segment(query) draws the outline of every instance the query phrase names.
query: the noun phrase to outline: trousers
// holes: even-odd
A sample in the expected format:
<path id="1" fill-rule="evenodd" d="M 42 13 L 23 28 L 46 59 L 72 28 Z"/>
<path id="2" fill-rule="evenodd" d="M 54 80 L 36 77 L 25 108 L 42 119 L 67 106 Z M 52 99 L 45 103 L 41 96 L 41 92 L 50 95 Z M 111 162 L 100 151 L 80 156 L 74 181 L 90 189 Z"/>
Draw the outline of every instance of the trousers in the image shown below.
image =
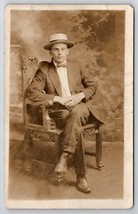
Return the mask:
<path id="1" fill-rule="evenodd" d="M 83 130 L 83 125 L 84 125 L 88 122 L 90 115 L 90 114 L 89 110 L 85 104 L 86 103 L 81 103 L 77 105 L 70 111 L 68 109 L 64 108 L 63 108 L 49 112 L 50 117 L 56 122 L 57 127 L 63 130 L 63 133 L 61 137 L 61 141 L 63 152 L 68 152 L 72 154 L 73 155 L 75 171 L 77 175 L 82 176 L 84 176 L 86 172 L 85 161 L 84 147 Z"/>

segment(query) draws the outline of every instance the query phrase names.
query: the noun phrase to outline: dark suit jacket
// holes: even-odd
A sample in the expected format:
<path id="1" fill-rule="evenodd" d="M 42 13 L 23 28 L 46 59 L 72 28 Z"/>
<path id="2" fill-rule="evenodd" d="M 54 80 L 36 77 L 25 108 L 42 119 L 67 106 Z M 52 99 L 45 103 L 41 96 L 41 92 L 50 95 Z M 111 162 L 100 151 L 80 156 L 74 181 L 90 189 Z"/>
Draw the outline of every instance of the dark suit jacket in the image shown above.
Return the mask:
<path id="1" fill-rule="evenodd" d="M 28 95 L 29 99 L 35 102 L 41 102 L 46 105 L 48 105 L 49 101 L 53 101 L 54 96 L 62 96 L 61 91 L 61 86 L 57 71 L 56 70 L 54 63 L 52 62 L 42 61 L 44 62 L 41 62 L 32 82 L 28 88 Z M 97 88 L 97 84 L 94 82 L 92 74 L 90 72 L 82 70 L 78 62 L 74 61 L 67 61 L 67 72 L 69 84 L 69 89 L 70 87 L 71 94 L 76 94 L 82 91 L 85 95 L 85 99 L 82 101 L 87 104 L 86 105 L 92 114 L 97 120 L 101 121 L 100 115 L 94 103 L 94 98 L 93 98 L 96 92 Z M 42 93 L 44 89 L 45 93 Z"/>

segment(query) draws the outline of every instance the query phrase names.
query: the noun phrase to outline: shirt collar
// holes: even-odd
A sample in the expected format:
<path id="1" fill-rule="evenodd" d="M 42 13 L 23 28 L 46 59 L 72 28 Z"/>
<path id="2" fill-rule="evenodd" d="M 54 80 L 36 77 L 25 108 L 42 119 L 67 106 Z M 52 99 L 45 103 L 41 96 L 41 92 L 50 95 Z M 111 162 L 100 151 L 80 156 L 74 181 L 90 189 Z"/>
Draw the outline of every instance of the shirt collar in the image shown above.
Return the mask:
<path id="1" fill-rule="evenodd" d="M 56 63 L 53 59 L 53 62 L 56 68 L 58 68 L 58 63 Z M 67 63 L 66 59 L 65 61 L 60 64 L 67 64 Z"/>

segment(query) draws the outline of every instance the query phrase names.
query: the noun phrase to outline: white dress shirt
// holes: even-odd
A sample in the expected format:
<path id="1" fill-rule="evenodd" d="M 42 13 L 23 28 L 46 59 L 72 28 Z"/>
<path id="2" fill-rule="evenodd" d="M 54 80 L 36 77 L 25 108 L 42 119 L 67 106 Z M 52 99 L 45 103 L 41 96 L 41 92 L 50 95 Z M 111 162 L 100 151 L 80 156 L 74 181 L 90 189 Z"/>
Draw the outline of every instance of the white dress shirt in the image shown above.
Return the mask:
<path id="1" fill-rule="evenodd" d="M 62 97 L 66 97 L 71 96 L 71 94 L 69 86 L 68 77 L 67 72 L 67 68 L 65 67 L 57 67 L 57 63 L 54 62 L 54 63 L 56 67 L 59 78 L 61 85 Z M 65 61 L 64 63 L 66 63 Z"/>

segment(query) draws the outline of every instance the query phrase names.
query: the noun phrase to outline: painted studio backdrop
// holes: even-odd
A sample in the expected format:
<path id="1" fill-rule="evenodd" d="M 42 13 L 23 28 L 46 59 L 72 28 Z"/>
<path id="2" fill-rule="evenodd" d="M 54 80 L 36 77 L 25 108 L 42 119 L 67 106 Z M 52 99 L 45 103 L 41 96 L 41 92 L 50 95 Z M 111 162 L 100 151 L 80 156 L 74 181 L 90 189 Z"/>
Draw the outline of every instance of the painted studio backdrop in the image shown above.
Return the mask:
<path id="1" fill-rule="evenodd" d="M 11 50 L 10 93 L 10 122 L 11 160 L 14 155 L 16 161 L 22 155 L 21 153 L 22 143 L 19 145 L 18 154 L 15 148 L 18 141 L 23 142 L 23 131 L 24 127 L 23 120 L 23 95 L 22 72 L 30 64 L 25 62 L 28 60 L 38 62 L 45 60 L 51 60 L 49 52 L 43 49 L 43 44 L 48 42 L 49 36 L 53 33 L 58 33 L 60 32 L 68 34 L 68 39 L 74 41 L 76 45 L 70 51 L 69 58 L 77 59 L 83 65 L 84 69 L 91 71 L 95 80 L 98 82 L 98 90 L 96 96 L 98 102 L 97 102 L 106 119 L 103 129 L 103 144 L 120 142 L 120 145 L 123 145 L 123 126 L 124 104 L 124 46 L 125 16 L 124 11 L 108 11 L 102 10 L 88 11 L 84 10 L 70 11 L 31 11 L 13 10 L 11 13 Z M 30 65 L 30 73 L 34 75 L 35 69 Z M 19 168 L 20 162 L 17 161 L 15 167 Z M 12 198 L 14 195 L 14 191 L 10 190 L 12 193 Z"/>

